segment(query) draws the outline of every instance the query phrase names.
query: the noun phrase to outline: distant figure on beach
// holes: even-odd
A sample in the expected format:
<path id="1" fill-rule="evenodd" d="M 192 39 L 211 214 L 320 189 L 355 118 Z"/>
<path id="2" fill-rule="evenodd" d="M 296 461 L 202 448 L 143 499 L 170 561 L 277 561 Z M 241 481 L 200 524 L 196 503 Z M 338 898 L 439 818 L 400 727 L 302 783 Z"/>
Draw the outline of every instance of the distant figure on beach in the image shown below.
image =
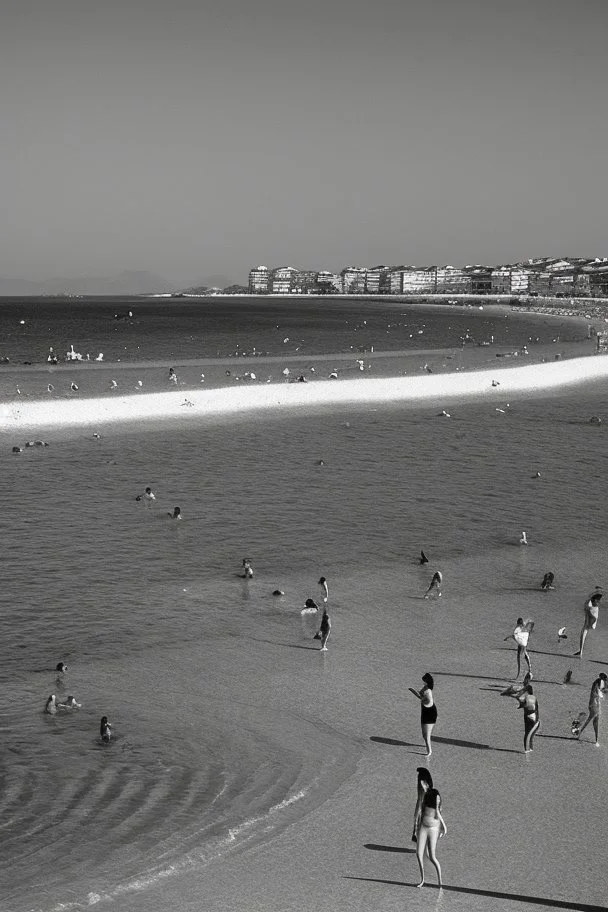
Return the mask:
<path id="1" fill-rule="evenodd" d="M 528 667 L 528 672 L 531 672 L 531 665 L 527 649 L 529 636 L 533 629 L 535 623 L 529 619 L 524 622 L 523 618 L 518 618 L 516 626 L 511 634 L 504 638 L 504 642 L 512 639 L 516 642 L 517 648 L 517 679 L 521 672 L 521 659 L 524 658 Z"/>
<path id="2" fill-rule="evenodd" d="M 320 627 L 314 638 L 321 640 L 321 651 L 327 651 L 327 644 L 331 631 L 331 622 L 326 608 L 324 606 Z"/>
<path id="3" fill-rule="evenodd" d="M 180 521 L 182 520 L 181 509 L 179 506 L 175 506 L 173 512 L 168 512 L 168 516 L 173 520 Z"/>
<path id="4" fill-rule="evenodd" d="M 301 615 L 308 614 L 313 614 L 318 612 L 318 606 L 316 602 L 311 598 L 307 598 L 305 602 L 305 607 L 301 611 Z"/>
<path id="5" fill-rule="evenodd" d="M 430 787 L 423 798 L 419 825 L 417 835 L 417 841 L 416 854 L 421 876 L 421 882 L 416 886 L 421 889 L 424 885 L 424 853 L 426 848 L 429 858 L 437 873 L 438 887 L 442 888 L 442 876 L 440 864 L 436 856 L 436 848 L 438 839 L 447 834 L 447 828 L 441 812 L 441 798 L 437 789 Z"/>
<path id="6" fill-rule="evenodd" d="M 417 833 L 419 828 L 423 801 L 428 789 L 433 787 L 433 781 L 430 771 L 424 767 L 417 767 L 417 799 L 415 809 L 412 837 L 412 842 L 417 842 Z"/>
<path id="7" fill-rule="evenodd" d="M 607 687 L 608 676 L 604 673 L 600 673 L 597 679 L 593 682 L 590 693 L 589 702 L 589 711 L 586 719 L 575 737 L 579 737 L 590 722 L 592 721 L 596 739 L 595 742 L 596 746 L 600 746 L 599 737 L 599 723 L 601 715 L 601 702 L 604 698 Z"/>
<path id="8" fill-rule="evenodd" d="M 541 590 L 545 591 L 554 589 L 554 576 L 553 572 L 547 572 L 544 576 L 540 586 Z"/>
<path id="9" fill-rule="evenodd" d="M 57 714 L 57 707 L 55 694 L 51 694 L 47 700 L 44 708 L 44 712 L 48 714 Z"/>
<path id="10" fill-rule="evenodd" d="M 602 592 L 594 592 L 585 604 L 584 613 L 584 620 L 580 635 L 580 641 L 579 650 L 573 654 L 582 656 L 585 643 L 589 630 L 593 630 L 596 628 L 599 615 L 599 606 L 602 596 Z"/>
<path id="11" fill-rule="evenodd" d="M 176 373 L 173 367 L 172 367 L 170 368 L 169 369 L 169 376 L 168 378 L 170 382 L 173 382 L 177 384 L 178 380 L 177 374 Z"/>
<path id="12" fill-rule="evenodd" d="M 522 531 L 521 534 L 520 539 L 519 541 L 520 545 L 528 545 L 528 543 L 527 536 L 525 531 Z"/>
<path id="13" fill-rule="evenodd" d="M 243 570 L 243 574 L 244 578 L 249 579 L 253 578 L 254 574 L 252 565 L 251 560 L 246 558 L 242 562 Z"/>
<path id="14" fill-rule="evenodd" d="M 429 561 L 423 550 L 422 549 L 420 553 L 419 564 L 423 565 L 429 562 Z"/>
<path id="15" fill-rule="evenodd" d="M 429 586 L 424 596 L 425 600 L 429 598 L 432 593 L 437 598 L 441 597 L 442 573 L 439 571 L 435 571 L 432 578 Z"/>
<path id="16" fill-rule="evenodd" d="M 532 685 L 528 684 L 522 691 L 518 698 L 519 708 L 524 710 L 524 752 L 527 753 L 533 751 L 533 739 L 540 726 L 540 721 L 538 701 L 534 694 Z"/>
<path id="17" fill-rule="evenodd" d="M 328 584 L 326 578 L 323 576 L 321 576 L 317 584 L 321 587 L 323 602 L 326 604 L 328 601 L 329 592 L 328 589 Z"/>
<path id="18" fill-rule="evenodd" d="M 56 666 L 55 671 L 60 674 L 64 674 L 68 670 L 68 666 L 63 662 L 59 662 Z"/>
<path id="19" fill-rule="evenodd" d="M 136 496 L 136 501 L 144 501 L 149 507 L 157 499 L 152 491 L 151 487 L 146 487 L 144 493 Z"/>
<path id="20" fill-rule="evenodd" d="M 66 710 L 72 710 L 81 708 L 82 704 L 77 702 L 73 695 L 68 695 L 66 700 L 57 704 L 58 708 Z"/>
<path id="21" fill-rule="evenodd" d="M 111 729 L 112 727 L 108 720 L 107 716 L 104 715 L 101 719 L 100 726 L 100 734 L 101 740 L 107 743 L 111 741 Z"/>
<path id="22" fill-rule="evenodd" d="M 430 757 L 432 753 L 431 738 L 434 725 L 437 720 L 437 709 L 434 701 L 433 694 L 434 680 L 431 674 L 427 672 L 421 677 L 425 685 L 419 692 L 409 687 L 410 692 L 420 700 L 421 704 L 421 729 L 422 735 L 427 751 L 426 757 Z"/>

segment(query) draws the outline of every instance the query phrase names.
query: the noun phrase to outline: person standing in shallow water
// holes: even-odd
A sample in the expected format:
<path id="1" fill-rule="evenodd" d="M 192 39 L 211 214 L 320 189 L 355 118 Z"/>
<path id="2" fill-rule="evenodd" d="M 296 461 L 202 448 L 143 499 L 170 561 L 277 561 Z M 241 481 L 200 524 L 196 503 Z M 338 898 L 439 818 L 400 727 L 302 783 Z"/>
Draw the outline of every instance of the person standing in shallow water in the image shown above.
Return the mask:
<path id="1" fill-rule="evenodd" d="M 420 888 L 425 884 L 424 873 L 424 853 L 426 848 L 429 857 L 436 871 L 438 880 L 438 886 L 442 888 L 442 874 L 440 865 L 436 855 L 436 846 L 439 838 L 447 834 L 447 828 L 441 812 L 441 798 L 437 789 L 432 787 L 427 790 L 422 802 L 420 821 L 417 833 L 417 839 L 416 854 L 421 876 L 421 882 L 416 886 Z"/>
<path id="2" fill-rule="evenodd" d="M 607 687 L 608 676 L 604 673 L 600 673 L 598 677 L 593 683 L 590 693 L 589 702 L 589 710 L 587 718 L 579 730 L 577 735 L 578 739 L 589 723 L 592 722 L 595 734 L 595 742 L 596 746 L 600 746 L 599 737 L 599 723 L 601 715 L 601 702 L 604 698 Z"/>
<path id="3" fill-rule="evenodd" d="M 431 594 L 434 594 L 436 598 L 440 598 L 442 594 L 441 590 L 442 582 L 442 573 L 439 571 L 435 571 L 432 578 L 429 586 L 424 596 L 425 600 L 429 598 Z"/>
<path id="4" fill-rule="evenodd" d="M 326 608 L 324 607 L 320 626 L 319 630 L 315 636 L 315 638 L 321 640 L 321 651 L 327 651 L 327 644 L 331 631 L 331 622 Z"/>
<path id="5" fill-rule="evenodd" d="M 427 751 L 427 758 L 432 755 L 431 738 L 434 725 L 437 720 L 437 710 L 433 696 L 434 679 L 430 673 L 426 673 L 421 677 L 425 685 L 419 692 L 409 687 L 410 692 L 421 701 L 421 727 L 422 735 Z"/>

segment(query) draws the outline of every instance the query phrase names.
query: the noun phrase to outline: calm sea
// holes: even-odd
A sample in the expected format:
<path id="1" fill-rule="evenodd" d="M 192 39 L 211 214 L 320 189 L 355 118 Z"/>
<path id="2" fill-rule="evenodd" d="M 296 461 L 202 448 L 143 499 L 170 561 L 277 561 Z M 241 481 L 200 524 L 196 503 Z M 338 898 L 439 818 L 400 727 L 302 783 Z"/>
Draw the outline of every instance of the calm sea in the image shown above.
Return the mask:
<path id="1" fill-rule="evenodd" d="M 151 912 L 164 908 L 155 890 L 164 879 L 195 871 L 274 833 L 320 803 L 352 770 L 359 752 L 356 662 L 333 681 L 334 708 L 317 709 L 324 682 L 312 641 L 316 620 L 299 616 L 306 596 L 317 597 L 320 574 L 330 580 L 334 654 L 348 649 L 360 656 L 368 643 L 370 615 L 384 616 L 391 632 L 427 579 L 415 560 L 421 546 L 441 562 L 460 621 L 456 629 L 434 631 L 439 655 L 470 648 L 462 628 L 479 624 L 480 605 L 509 625 L 519 606 L 504 588 L 534 587 L 548 568 L 576 592 L 601 582 L 608 532 L 598 497 L 606 467 L 605 426 L 589 426 L 588 415 L 601 413 L 608 390 L 594 385 L 565 396 L 519 399 L 506 416 L 483 404 L 454 405 L 450 423 L 436 418 L 436 409 L 342 408 L 311 416 L 260 417 L 150 430 L 107 428 L 99 440 L 75 434 L 13 457 L 8 436 L 2 439 L 2 559 L 0 677 L 3 693 L 0 810 L 0 910 L 6 911 L 83 909 L 94 903 L 129 910 L 129 897 L 146 892 Z M 481 312 L 433 312 L 357 302 L 11 301 L 0 305 L 0 354 L 18 362 L 45 360 L 49 346 L 125 360 L 226 356 L 240 348 L 278 354 L 302 344 L 309 352 L 452 346 L 465 335 L 519 345 L 531 338 L 553 339 L 556 322 L 487 316 Z M 41 712 L 50 693 L 76 696 L 83 708 L 49 717 Z M 578 623 L 579 605 L 565 592 L 563 622 Z M 98 732 L 102 714 L 115 725 L 112 744 L 101 744 Z M 242 558 L 251 557 L 257 575 L 248 583 L 239 576 Z M 149 484 L 158 497 L 151 509 L 134 498 Z M 514 542 L 524 528 L 533 546 L 525 556 Z M 179 503 L 185 520 L 175 525 L 166 513 Z M 412 648 L 421 648 L 412 617 L 408 621 Z M 59 660 L 69 665 L 60 681 L 54 671 Z M 131 309 L 133 320 L 113 319 Z"/>

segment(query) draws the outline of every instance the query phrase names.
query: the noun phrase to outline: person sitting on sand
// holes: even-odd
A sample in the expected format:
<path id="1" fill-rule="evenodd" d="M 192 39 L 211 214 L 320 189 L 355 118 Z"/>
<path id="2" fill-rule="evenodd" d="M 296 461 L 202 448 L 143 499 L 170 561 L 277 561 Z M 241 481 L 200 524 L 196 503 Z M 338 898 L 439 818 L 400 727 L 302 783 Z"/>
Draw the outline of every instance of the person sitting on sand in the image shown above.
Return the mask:
<path id="1" fill-rule="evenodd" d="M 554 576 L 553 572 L 547 572 L 544 576 L 540 588 L 544 591 L 551 590 L 555 588 L 553 584 L 554 580 Z"/>
<path id="2" fill-rule="evenodd" d="M 577 737 L 579 737 L 590 722 L 592 721 L 596 739 L 595 742 L 596 746 L 600 746 L 599 737 L 599 723 L 601 715 L 601 702 L 604 698 L 607 687 L 608 676 L 604 673 L 600 673 L 598 677 L 593 683 L 590 693 L 589 702 L 589 711 L 586 719 L 582 726 L 578 730 Z"/>
<path id="3" fill-rule="evenodd" d="M 426 848 L 430 860 L 436 870 L 439 888 L 442 888 L 442 874 L 440 865 L 436 856 L 436 847 L 438 839 L 447 834 L 447 828 L 441 812 L 441 798 L 437 789 L 432 787 L 427 790 L 422 803 L 420 823 L 418 828 L 416 854 L 421 876 L 421 882 L 416 886 L 420 888 L 425 884 L 424 873 L 424 853 Z"/>
<path id="4" fill-rule="evenodd" d="M 599 605 L 602 598 L 602 593 L 596 591 L 588 600 L 585 604 L 585 609 L 583 626 L 581 630 L 579 650 L 573 655 L 578 655 L 582 657 L 584 647 L 588 632 L 596 628 L 599 615 Z"/>
<path id="5" fill-rule="evenodd" d="M 44 708 L 44 712 L 50 714 L 57 714 L 57 707 L 55 694 L 51 694 L 47 700 Z"/>
<path id="6" fill-rule="evenodd" d="M 441 597 L 442 573 L 439 571 L 435 571 L 432 578 L 429 586 L 424 596 L 425 599 L 428 599 L 433 592 L 436 598 Z"/>
<path id="7" fill-rule="evenodd" d="M 253 578 L 254 574 L 252 564 L 250 559 L 243 559 L 242 563 L 243 569 L 243 574 L 244 578 L 249 579 Z"/>
<path id="8" fill-rule="evenodd" d="M 517 679 L 521 672 L 521 659 L 524 658 L 527 664 L 529 673 L 531 673 L 531 665 L 527 649 L 528 640 L 534 626 L 534 622 L 529 619 L 524 622 L 523 618 L 518 618 L 513 633 L 504 638 L 504 642 L 512 639 L 516 642 L 517 648 Z"/>
<path id="9" fill-rule="evenodd" d="M 182 520 L 181 509 L 179 506 L 175 506 L 173 512 L 168 512 L 168 514 L 167 514 L 172 520 L 176 520 L 180 521 Z"/>

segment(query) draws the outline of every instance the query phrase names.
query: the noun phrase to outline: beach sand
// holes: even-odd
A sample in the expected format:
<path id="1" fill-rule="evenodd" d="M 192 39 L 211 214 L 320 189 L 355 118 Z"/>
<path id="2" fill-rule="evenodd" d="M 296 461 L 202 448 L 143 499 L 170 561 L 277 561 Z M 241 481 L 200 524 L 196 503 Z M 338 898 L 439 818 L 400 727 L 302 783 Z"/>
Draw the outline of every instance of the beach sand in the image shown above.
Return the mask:
<path id="1" fill-rule="evenodd" d="M 250 827 L 233 834 L 214 858 L 191 852 L 181 864 L 157 863 L 153 873 L 105 892 L 98 884 L 111 881 L 110 869 L 90 881 L 88 901 L 76 895 L 74 908 L 114 906 L 124 912 L 333 912 L 415 910 L 494 912 L 560 908 L 590 912 L 605 909 L 606 878 L 601 861 L 606 812 L 607 731 L 602 748 L 570 739 L 570 717 L 586 707 L 590 684 L 608 659 L 608 636 L 604 617 L 590 636 L 583 661 L 572 659 L 586 593 L 603 578 L 607 535 L 598 492 L 604 473 L 603 427 L 589 425 L 590 414 L 601 414 L 608 374 L 608 358 L 590 357 L 539 361 L 532 365 L 450 373 L 444 352 L 445 373 L 428 375 L 417 360 L 415 376 L 380 377 L 196 389 L 39 402 L 37 396 L 1 406 L 1 431 L 5 449 L 39 432 L 57 444 L 56 464 L 28 472 L 26 459 L 14 459 L 14 498 L 30 485 L 44 508 L 69 475 L 72 452 L 80 459 L 72 497 L 99 522 L 117 522 L 110 489 L 122 497 L 163 465 L 165 488 L 188 493 L 179 552 L 153 529 L 155 547 L 194 577 L 183 600 L 153 577 L 168 607 L 167 643 L 154 649 L 153 671 L 146 671 L 151 655 L 132 656 L 127 670 L 111 663 L 112 645 L 100 644 L 95 682 L 109 702 L 128 692 L 119 724 L 135 732 L 137 708 L 161 681 L 161 705 L 175 703 L 175 725 L 194 739 L 197 702 L 222 706 L 238 738 L 263 737 L 277 744 L 278 765 L 260 770 L 265 791 L 242 800 Z M 439 717 L 430 768 L 442 795 L 448 834 L 438 845 L 446 889 L 415 889 L 418 873 L 411 836 L 417 766 L 424 765 L 417 701 L 407 692 L 429 670 L 435 677 Z M 519 614 L 536 619 L 531 655 L 543 722 L 533 756 L 522 755 L 523 722 L 517 704 L 497 692 L 515 673 L 514 647 L 504 641 Z M 312 594 L 320 571 L 328 575 L 333 628 L 327 654 L 319 655 L 312 637 L 318 621 L 298 615 L 303 596 Z M 234 579 L 215 592 L 196 564 L 217 575 L 245 541 L 263 547 L 251 586 Z M 210 454 L 204 494 L 197 502 L 188 456 L 202 439 Z M 103 456 L 83 460 L 85 442 L 69 438 L 102 427 Z M 237 423 L 234 436 L 194 437 L 209 417 Z M 444 596 L 435 602 L 421 598 L 436 564 L 444 573 Z M 218 635 L 221 602 L 241 599 L 242 615 Z M 170 625 L 189 625 L 192 643 L 174 652 L 169 641 Z M 233 459 L 231 483 L 216 488 L 212 462 Z M 98 498 L 94 486 L 113 451 L 120 465 Z M 556 592 L 537 590 L 544 571 L 556 572 Z M 268 594 L 280 583 L 288 593 L 279 606 Z M 149 447 L 136 444 L 142 425 L 152 429 Z M 52 501 L 53 527 L 62 528 L 61 503 Z M 416 564 L 420 546 L 431 555 L 430 569 Z M 60 889 L 47 893 L 46 909 L 65 895 Z M 528 529 L 530 548 L 517 545 L 520 529 Z M 556 630 L 567 623 L 568 643 L 558 644 Z M 204 515 L 188 533 L 187 513 Z M 567 668 L 574 668 L 573 684 L 561 685 Z M 437 417 L 448 402 L 453 420 Z M 83 518 L 72 517 L 74 542 Z M 157 594 L 150 581 L 141 598 Z"/>

